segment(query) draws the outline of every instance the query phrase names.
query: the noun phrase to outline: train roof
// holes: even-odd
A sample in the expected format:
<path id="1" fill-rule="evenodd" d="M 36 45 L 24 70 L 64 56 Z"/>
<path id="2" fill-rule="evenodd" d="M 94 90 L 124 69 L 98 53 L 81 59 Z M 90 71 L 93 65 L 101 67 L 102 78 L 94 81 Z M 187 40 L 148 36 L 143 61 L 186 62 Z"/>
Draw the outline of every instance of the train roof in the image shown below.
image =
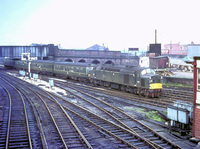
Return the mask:
<path id="1" fill-rule="evenodd" d="M 55 62 L 55 64 L 60 65 L 64 65 L 77 66 L 88 67 L 97 66 L 95 64 L 87 63 L 80 63 L 66 62 Z"/>
<path id="2" fill-rule="evenodd" d="M 31 62 L 44 63 L 54 63 L 54 61 L 48 60 L 32 60 Z"/>
<path id="3" fill-rule="evenodd" d="M 81 66 L 85 67 L 96 66 L 95 64 L 85 63 L 81 63 L 67 62 L 57 62 L 50 60 L 33 60 L 32 62 L 42 63 L 46 63 L 53 64 L 53 63 L 59 65 L 64 65 L 77 66 Z"/>
<path id="4" fill-rule="evenodd" d="M 146 67 L 134 66 L 130 66 L 118 65 L 108 64 L 104 64 L 102 65 L 101 65 L 97 68 L 99 69 L 103 69 L 112 71 L 125 72 L 129 73 L 130 72 L 143 71 L 141 70 L 147 69 Z M 147 68 L 149 69 L 151 68 Z"/>

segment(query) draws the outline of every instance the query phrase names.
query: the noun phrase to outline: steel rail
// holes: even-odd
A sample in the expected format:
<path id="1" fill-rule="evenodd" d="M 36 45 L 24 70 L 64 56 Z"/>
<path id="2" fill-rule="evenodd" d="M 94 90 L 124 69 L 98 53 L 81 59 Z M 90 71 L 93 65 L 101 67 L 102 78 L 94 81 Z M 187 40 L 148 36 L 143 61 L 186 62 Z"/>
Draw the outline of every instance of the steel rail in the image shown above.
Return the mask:
<path id="1" fill-rule="evenodd" d="M 91 88 L 86 90 L 95 90 L 104 94 L 117 96 L 118 97 L 125 97 L 121 95 L 124 94 L 126 94 L 126 99 L 140 103 L 147 104 L 147 103 L 153 106 L 164 108 L 169 104 L 168 102 L 164 102 L 160 100 L 157 100 L 157 98 L 144 98 L 138 96 L 138 95 L 127 93 L 117 91 L 109 89 L 104 90 L 104 89 L 99 88 L 97 89 L 93 87 L 89 86 L 86 87 Z M 55 80 L 62 83 L 63 85 L 64 81 L 65 83 L 67 82 L 66 81 Z M 81 85 L 83 85 L 79 88 L 84 88 L 84 85 L 80 84 Z M 68 82 L 67 83 L 71 84 L 75 84 L 74 83 Z M 135 97 L 138 99 L 133 99 L 133 97 Z M 159 104 L 164 104 L 162 105 Z M 153 99 L 153 101 L 151 100 Z"/>
<path id="2" fill-rule="evenodd" d="M 82 116 L 74 111 L 65 106 L 63 106 L 64 108 L 72 113 L 73 113 L 79 117 L 85 120 L 93 125 L 98 128 L 109 134 L 113 136 L 119 140 L 125 143 L 129 146 L 135 149 L 137 149 L 137 147 L 125 140 L 111 132 L 98 125 L 91 121 Z M 108 122 L 105 118 L 104 121 L 107 121 Z M 100 117 L 98 118 L 102 118 L 102 119 L 104 118 Z M 97 116 L 96 114 L 95 116 Z M 121 128 L 123 128 L 122 126 Z"/>
<path id="3" fill-rule="evenodd" d="M 30 133 L 29 126 L 28 118 L 26 110 L 26 106 L 24 100 L 24 99 L 19 90 L 12 85 L 6 80 L 1 77 L 4 81 L 5 82 L 10 86 L 16 90 L 20 96 L 21 99 L 23 104 L 24 113 L 26 125 L 27 133 L 28 140 L 29 146 L 30 149 L 32 149 L 32 145 Z M 9 143 L 10 131 L 11 114 L 12 113 L 11 109 L 12 109 L 11 103 L 12 105 L 12 100 L 10 94 L 9 94 L 10 104 L 9 118 L 8 129 L 7 134 L 6 145 L 6 149 L 9 148 L 8 143 Z M 9 93 L 8 91 L 6 88 L 6 91 L 8 93 Z M 4 88 L 5 90 L 5 87 L 3 87 Z"/>
<path id="4" fill-rule="evenodd" d="M 94 114 L 95 113 L 93 113 L 82 107 L 72 103 L 68 101 L 64 100 L 64 101 L 69 103 L 80 109 L 89 113 L 92 115 L 93 115 L 99 118 L 104 120 L 105 121 L 113 125 L 116 125 L 114 126 L 121 128 L 119 129 L 123 129 L 123 130 L 128 132 L 137 137 L 141 139 L 151 146 L 151 147 L 156 148 L 153 144 L 153 143 L 148 142 L 148 140 L 143 138 L 137 134 L 136 134 L 130 130 L 127 129 L 119 125 L 113 123 L 109 121 L 104 118 Z M 117 138 L 125 142 L 125 143 L 129 143 L 127 144 L 131 145 L 130 143 L 125 140 L 124 140 L 121 138 L 117 136 L 106 130 L 106 132 L 107 132 Z M 51 93 L 48 93 L 54 95 L 52 96 L 56 96 L 56 97 L 61 99 L 62 101 L 63 99 L 57 95 L 55 95 Z M 66 109 L 69 109 L 65 106 L 62 106 Z M 159 145 L 156 147 L 161 148 L 163 148 L 159 146 Z M 98 126 L 99 127 L 103 129 L 102 127 Z M 94 124 L 93 121 L 92 123 Z M 71 109 L 70 111 L 72 111 Z M 89 122 L 91 122 L 90 120 Z M 133 145 L 132 147 L 134 147 Z"/>
<path id="5" fill-rule="evenodd" d="M 42 91 L 44 92 L 50 96 L 53 100 L 61 109 L 64 113 L 65 115 L 69 120 L 78 133 L 81 137 L 82 139 L 86 144 L 89 149 L 92 149 L 92 147 L 85 137 L 81 132 L 79 129 L 68 114 L 66 112 L 62 106 L 54 97 L 44 90 Z M 62 136 L 62 133 L 60 131 L 56 123 L 55 119 L 54 119 L 52 114 L 51 114 L 54 122 L 55 122 L 57 128 L 61 136 Z M 32 90 L 30 87 L 26 86 L 28 88 L 33 92 L 37 94 L 39 96 L 44 96 L 42 95 L 41 94 L 37 92 Z M 42 98 L 42 100 L 45 104 L 46 108 L 48 106 L 44 100 Z M 48 111 L 51 112 L 49 108 L 48 107 Z M 64 142 L 65 142 L 64 140 L 63 136 L 62 139 Z M 66 149 L 67 147 L 66 142 L 65 144 L 66 145 Z"/>
<path id="6" fill-rule="evenodd" d="M 83 92 L 74 87 L 70 86 L 68 86 L 68 87 L 73 89 L 77 91 L 82 93 L 83 94 L 88 96 L 92 98 L 94 98 L 100 102 L 101 102 L 109 106 L 122 113 L 131 119 L 135 121 L 141 125 L 145 127 L 151 131 L 155 134 L 160 138 L 161 138 L 172 145 L 173 146 L 177 148 L 182 148 L 172 142 L 168 139 L 163 136 L 160 135 L 160 134 L 153 130 L 149 127 L 145 125 L 136 119 L 126 113 L 120 109 L 111 105 L 106 102 L 99 99 L 93 96 L 88 94 L 88 93 Z M 160 147 L 159 145 L 154 143 L 147 139 L 147 140 L 158 147 Z M 70 93 L 74 94 L 76 97 L 77 95 L 72 92 Z M 81 97 L 82 99 L 84 98 L 82 97 Z M 134 129 L 133 131 L 135 132 Z M 60 88 L 62 88 L 61 86 Z"/>
<path id="7" fill-rule="evenodd" d="M 1 85 L 6 92 L 7 92 L 9 99 L 10 102 L 9 103 L 10 107 L 9 105 L 9 115 L 7 127 L 6 141 L 6 145 L 5 148 L 8 149 L 9 138 L 10 130 L 11 114 L 11 103 L 12 105 L 10 93 L 8 91 L 5 87 Z"/>
<path id="8" fill-rule="evenodd" d="M 23 91 L 21 92 L 24 92 L 24 94 L 22 95 L 26 96 L 26 97 L 29 101 L 29 102 L 31 105 L 33 109 L 34 114 L 36 119 L 39 130 L 39 131 L 41 138 L 42 142 L 42 146 L 44 149 L 48 149 L 48 147 L 46 139 L 42 126 L 38 115 L 39 115 L 39 114 L 36 109 L 33 103 L 30 98 L 31 97 L 28 97 L 25 93 L 25 91 L 23 88 L 19 89 Z"/>
<path id="9" fill-rule="evenodd" d="M 88 148 L 92 149 L 92 147 L 84 136 L 75 124 L 71 118 L 66 112 L 61 105 L 54 97 L 49 94 L 49 96 L 50 96 L 56 101 L 56 105 L 57 103 L 61 109 L 64 113 L 65 115 L 69 120 L 78 133 L 81 137 L 83 141 L 84 141 Z M 46 103 L 41 97 L 38 93 L 31 89 L 30 87 L 26 86 L 30 90 L 36 94 L 43 102 L 47 109 L 53 121 L 54 125 L 55 125 L 58 132 L 61 138 L 64 143 L 65 148 L 67 148 L 67 146 L 62 135 L 62 134 L 59 129 L 54 118 L 53 119 L 53 115 L 51 113 L 50 109 L 49 109 L 47 104 Z M 49 93 L 43 90 L 45 92 L 46 92 L 47 95 Z"/>
<path id="10" fill-rule="evenodd" d="M 64 113 L 65 115 L 70 121 L 79 134 L 86 144 L 89 149 L 92 149 L 92 147 L 88 141 L 85 137 L 81 132 L 74 122 L 68 114 L 64 109 L 62 105 L 58 102 L 59 101 L 52 96 L 52 95 L 45 91 L 47 95 L 48 94 L 53 100 L 53 102 L 54 100 L 56 104 L 57 103 Z"/>
<path id="11" fill-rule="evenodd" d="M 131 131 L 142 138 L 143 139 L 147 141 L 145 142 L 147 142 L 156 148 L 156 147 L 158 148 L 162 148 L 160 145 L 156 144 L 145 138 L 141 136 L 135 131 L 124 123 L 122 122 L 110 113 L 104 109 L 93 103 L 85 98 L 80 96 L 76 94 L 71 91 L 68 90 L 68 92 L 69 92 L 75 96 L 76 96 L 82 99 L 83 100 L 84 100 L 89 103 L 101 110 L 107 114 L 118 122 L 123 126 Z M 97 100 L 107 105 L 108 106 L 112 107 L 112 108 L 116 109 L 117 108 L 109 104 L 104 101 L 100 100 L 97 98 L 93 96 L 89 95 L 89 94 L 79 90 L 71 86 L 69 88 L 73 89 L 81 93 Z M 127 114 L 120 110 L 120 112 L 121 112 L 127 116 Z M 62 88 L 61 86 L 60 88 Z"/>
<path id="12" fill-rule="evenodd" d="M 48 107 L 46 103 L 39 94 L 35 92 L 35 93 L 38 97 L 40 100 L 41 98 L 41 100 L 44 104 L 53 122 L 56 128 L 56 130 L 57 130 L 60 137 L 63 143 L 65 148 L 67 149 L 68 148 L 65 142 L 61 133 L 60 134 L 60 130 L 59 130 L 57 125 Z M 34 92 L 30 87 L 29 89 Z M 47 147 L 48 149 L 48 146 Z"/>
<path id="13" fill-rule="evenodd" d="M 68 148 L 65 142 L 61 132 L 60 131 L 53 116 L 47 104 L 44 100 L 38 93 L 34 91 L 29 87 L 27 86 L 30 90 L 36 94 L 44 104 L 53 122 L 56 128 L 56 130 L 57 130 L 60 137 L 63 143 L 65 148 L 68 149 Z"/>

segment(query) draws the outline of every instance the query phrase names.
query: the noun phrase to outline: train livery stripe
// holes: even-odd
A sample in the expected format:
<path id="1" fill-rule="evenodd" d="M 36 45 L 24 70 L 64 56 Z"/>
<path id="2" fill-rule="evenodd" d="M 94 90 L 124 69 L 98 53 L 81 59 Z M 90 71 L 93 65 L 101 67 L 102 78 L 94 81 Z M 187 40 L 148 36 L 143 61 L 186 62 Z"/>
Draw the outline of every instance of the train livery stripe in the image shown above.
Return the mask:
<path id="1" fill-rule="evenodd" d="M 162 83 L 153 83 L 151 84 L 150 85 L 150 89 L 162 89 Z"/>

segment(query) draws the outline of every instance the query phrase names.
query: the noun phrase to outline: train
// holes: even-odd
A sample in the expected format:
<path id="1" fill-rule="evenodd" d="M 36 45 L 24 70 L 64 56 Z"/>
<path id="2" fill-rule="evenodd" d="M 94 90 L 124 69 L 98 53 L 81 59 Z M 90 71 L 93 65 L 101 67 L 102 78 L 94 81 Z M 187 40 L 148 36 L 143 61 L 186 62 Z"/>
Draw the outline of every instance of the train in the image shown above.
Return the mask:
<path id="1" fill-rule="evenodd" d="M 80 81 L 89 82 L 96 86 L 104 86 L 136 94 L 145 96 L 146 97 L 160 97 L 162 92 L 162 82 L 163 78 L 154 71 L 154 69 L 144 67 L 134 66 L 129 66 L 109 64 L 97 64 L 85 63 L 63 62 L 59 62 L 47 60 L 32 60 L 30 65 L 31 73 L 46 74 L 51 74 L 57 76 L 71 79 Z M 10 59 L 8 58 L 4 60 L 4 66 L 10 68 L 14 68 L 20 70 L 27 70 L 28 65 L 28 61 L 24 60 L 16 59 Z"/>

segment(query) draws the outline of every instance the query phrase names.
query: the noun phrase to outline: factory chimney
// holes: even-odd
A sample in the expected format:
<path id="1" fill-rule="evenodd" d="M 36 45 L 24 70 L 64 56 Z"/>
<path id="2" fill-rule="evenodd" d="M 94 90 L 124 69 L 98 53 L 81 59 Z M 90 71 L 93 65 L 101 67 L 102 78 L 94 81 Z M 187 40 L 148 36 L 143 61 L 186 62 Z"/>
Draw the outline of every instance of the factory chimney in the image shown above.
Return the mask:
<path id="1" fill-rule="evenodd" d="M 157 30 L 155 28 L 155 44 L 157 44 Z"/>

